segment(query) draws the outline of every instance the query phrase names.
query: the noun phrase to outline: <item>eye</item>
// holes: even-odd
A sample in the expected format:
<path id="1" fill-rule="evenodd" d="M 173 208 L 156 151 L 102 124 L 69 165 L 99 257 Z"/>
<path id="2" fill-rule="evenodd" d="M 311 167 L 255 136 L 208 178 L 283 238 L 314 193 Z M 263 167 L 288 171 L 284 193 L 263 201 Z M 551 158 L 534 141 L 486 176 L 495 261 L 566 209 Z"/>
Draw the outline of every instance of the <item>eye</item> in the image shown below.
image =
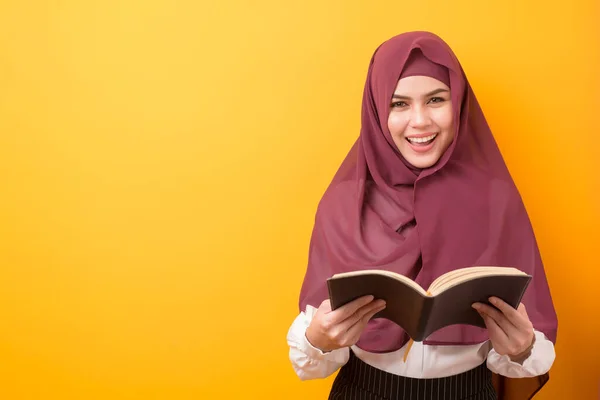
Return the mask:
<path id="1" fill-rule="evenodd" d="M 434 97 L 430 99 L 430 103 L 440 103 L 445 101 L 445 99 L 441 97 Z"/>
<path id="2" fill-rule="evenodd" d="M 398 102 L 394 102 L 390 105 L 393 107 L 397 107 L 395 108 L 402 107 L 408 106 L 407 105 L 407 103 L 403 101 L 396 101 Z"/>

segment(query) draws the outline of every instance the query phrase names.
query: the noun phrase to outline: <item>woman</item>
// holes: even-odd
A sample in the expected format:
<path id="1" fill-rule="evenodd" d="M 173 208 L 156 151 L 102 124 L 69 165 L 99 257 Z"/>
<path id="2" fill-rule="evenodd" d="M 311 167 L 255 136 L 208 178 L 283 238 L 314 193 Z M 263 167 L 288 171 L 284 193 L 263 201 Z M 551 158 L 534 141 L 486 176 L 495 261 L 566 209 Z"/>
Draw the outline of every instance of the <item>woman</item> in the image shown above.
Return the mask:
<path id="1" fill-rule="evenodd" d="M 292 365 L 301 379 L 324 378 L 339 370 L 330 394 L 330 399 L 497 399 L 530 399 L 548 379 L 548 372 L 554 360 L 557 320 L 536 240 L 526 211 L 459 61 L 445 42 L 429 32 L 410 32 L 392 38 L 381 45 L 371 59 L 363 98 L 360 136 L 341 166 L 318 206 L 309 254 L 309 262 L 300 297 L 300 313 L 291 326 L 288 335 Z M 486 323 L 486 328 L 456 325 L 440 329 L 422 342 L 412 343 L 401 327 L 384 318 L 371 318 L 386 306 L 381 300 L 365 296 L 332 312 L 328 299 L 326 279 L 334 274 L 359 269 L 387 269 L 407 276 L 426 288 L 437 277 L 453 269 L 479 265 L 494 265 L 515 267 L 534 276 L 517 310 L 497 299 L 490 299 L 496 308 L 481 304 L 473 304 Z"/>

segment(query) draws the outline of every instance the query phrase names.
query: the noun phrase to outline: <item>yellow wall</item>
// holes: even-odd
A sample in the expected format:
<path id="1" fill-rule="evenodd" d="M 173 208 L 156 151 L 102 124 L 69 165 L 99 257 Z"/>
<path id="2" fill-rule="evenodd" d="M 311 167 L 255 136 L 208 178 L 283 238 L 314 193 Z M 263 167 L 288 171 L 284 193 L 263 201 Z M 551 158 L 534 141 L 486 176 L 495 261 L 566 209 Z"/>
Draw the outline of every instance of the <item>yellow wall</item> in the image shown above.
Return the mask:
<path id="1" fill-rule="evenodd" d="M 371 1 L 174 1 L 170 0 L 38 1 L 0 1 L 0 399 L 197 399 L 201 398 L 288 399 L 325 398 L 331 380 L 299 383 L 288 362 L 285 334 L 294 317 L 316 202 L 358 131 L 360 102 L 368 61 L 377 44 L 404 30 L 427 29 L 439 33 L 451 44 L 463 63 L 525 199 L 538 234 L 560 318 L 558 357 L 552 380 L 539 399 L 589 399 L 598 393 L 600 318 L 596 283 L 600 278 L 596 254 L 600 219 L 598 199 L 598 80 L 600 33 L 594 26 L 600 11 L 596 0 L 555 3 L 539 0 L 505 2 L 443 1 L 417 2 Z"/>

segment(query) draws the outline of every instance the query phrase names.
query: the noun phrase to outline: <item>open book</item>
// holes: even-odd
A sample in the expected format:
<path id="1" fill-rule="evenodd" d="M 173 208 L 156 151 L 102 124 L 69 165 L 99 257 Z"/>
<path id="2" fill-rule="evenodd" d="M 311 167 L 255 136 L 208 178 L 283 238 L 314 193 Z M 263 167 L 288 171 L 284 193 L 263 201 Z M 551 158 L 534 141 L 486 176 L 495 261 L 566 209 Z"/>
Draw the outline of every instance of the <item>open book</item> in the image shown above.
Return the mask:
<path id="1" fill-rule="evenodd" d="M 502 299 L 516 309 L 532 277 L 518 269 L 505 267 L 469 267 L 451 271 L 439 277 L 426 290 L 408 277 L 395 273 L 381 270 L 366 270 L 336 274 L 327 280 L 331 305 L 333 310 L 361 296 L 372 295 L 377 299 L 384 299 L 387 307 L 372 318 L 386 318 L 401 326 L 414 341 L 422 341 L 432 333 L 446 326 L 457 324 L 465 324 L 485 328 L 485 324 L 478 312 L 472 308 L 472 303 L 479 302 L 491 305 L 488 300 L 491 295 Z"/>

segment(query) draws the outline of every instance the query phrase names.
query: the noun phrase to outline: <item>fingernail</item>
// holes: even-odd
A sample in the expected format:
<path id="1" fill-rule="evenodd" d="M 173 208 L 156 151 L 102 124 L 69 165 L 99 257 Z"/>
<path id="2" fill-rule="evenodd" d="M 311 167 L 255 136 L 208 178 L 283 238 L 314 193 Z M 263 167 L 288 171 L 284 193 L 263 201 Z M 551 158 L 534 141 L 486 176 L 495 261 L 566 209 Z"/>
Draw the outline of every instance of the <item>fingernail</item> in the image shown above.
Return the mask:
<path id="1" fill-rule="evenodd" d="M 475 309 L 478 310 L 480 309 L 480 305 L 477 303 L 475 303 L 471 306 Z"/>
<path id="2" fill-rule="evenodd" d="M 497 299 L 494 297 L 490 297 L 489 300 L 492 304 L 497 304 Z"/>

